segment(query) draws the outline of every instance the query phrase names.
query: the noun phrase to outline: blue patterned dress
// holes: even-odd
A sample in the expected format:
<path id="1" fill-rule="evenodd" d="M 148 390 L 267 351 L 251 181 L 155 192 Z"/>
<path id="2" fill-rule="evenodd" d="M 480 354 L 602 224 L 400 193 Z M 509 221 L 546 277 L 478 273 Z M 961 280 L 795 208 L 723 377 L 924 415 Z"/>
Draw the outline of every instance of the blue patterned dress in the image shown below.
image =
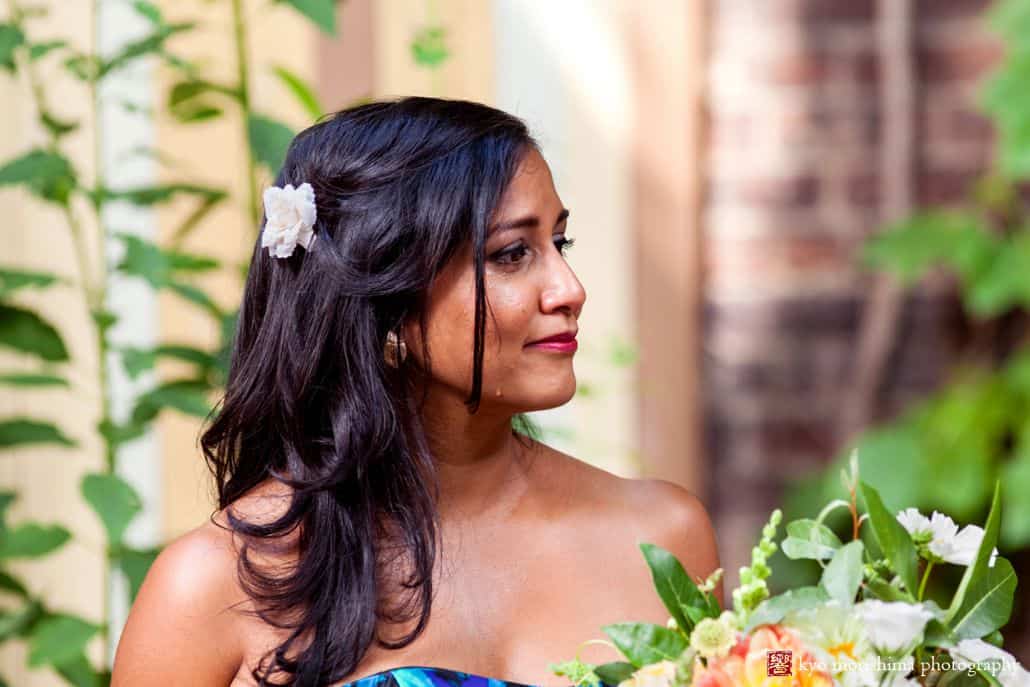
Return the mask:
<path id="1" fill-rule="evenodd" d="M 339 687 L 537 687 L 533 685 L 483 676 L 457 670 L 432 666 L 403 666 L 374 673 L 350 682 L 339 685 Z M 603 687 L 610 687 L 602 682 L 597 684 Z"/>

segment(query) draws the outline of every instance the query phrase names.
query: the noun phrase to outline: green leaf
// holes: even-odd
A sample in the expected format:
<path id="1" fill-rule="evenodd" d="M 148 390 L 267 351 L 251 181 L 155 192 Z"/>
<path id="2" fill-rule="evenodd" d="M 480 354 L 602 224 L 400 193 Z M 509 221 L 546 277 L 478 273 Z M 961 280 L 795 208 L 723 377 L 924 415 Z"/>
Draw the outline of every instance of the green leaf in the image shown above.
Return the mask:
<path id="1" fill-rule="evenodd" d="M 313 121 L 319 119 L 325 112 L 311 86 L 293 72 L 282 66 L 277 66 L 272 69 L 282 82 L 304 108 Z"/>
<path id="2" fill-rule="evenodd" d="M 916 576 L 917 568 L 917 557 L 915 548 L 907 531 L 885 507 L 877 491 L 866 482 L 860 480 L 859 491 L 865 502 L 870 524 L 878 544 L 909 593 L 914 595 L 917 588 Z"/>
<path id="3" fill-rule="evenodd" d="M 116 447 L 122 444 L 140 437 L 145 434 L 146 428 L 144 424 L 136 424 L 130 423 L 123 425 L 115 424 L 105 420 L 98 424 L 98 431 L 104 439 Z"/>
<path id="4" fill-rule="evenodd" d="M 846 607 L 853 605 L 863 574 L 863 554 L 864 548 L 861 540 L 854 540 L 843 546 L 835 552 L 830 562 L 824 570 L 819 584 L 830 596 Z"/>
<path id="5" fill-rule="evenodd" d="M 825 559 L 832 558 L 836 550 L 842 546 L 841 541 L 831 529 L 813 519 L 804 518 L 791 521 L 786 527 L 788 535 L 781 543 L 781 549 L 786 556 L 792 559 Z"/>
<path id="6" fill-rule="evenodd" d="M 233 88 L 202 79 L 191 79 L 174 84 L 169 92 L 168 99 L 168 109 L 177 120 L 183 123 L 193 123 L 219 116 L 222 112 L 222 108 L 210 100 L 209 96 L 227 97 L 236 102 L 240 102 L 240 93 Z"/>
<path id="7" fill-rule="evenodd" d="M 789 590 L 776 596 L 771 597 L 761 602 L 749 616 L 743 631 L 748 634 L 759 625 L 779 623 L 790 611 L 816 607 L 825 603 L 831 598 L 822 586 L 807 586 Z"/>
<path id="8" fill-rule="evenodd" d="M 417 64 L 430 68 L 439 67 L 450 55 L 446 43 L 446 30 L 440 26 L 428 26 L 417 31 L 411 43 L 412 56 Z"/>
<path id="9" fill-rule="evenodd" d="M 223 190 L 194 184 L 180 183 L 117 190 L 105 188 L 94 193 L 95 199 L 102 200 L 125 200 L 140 206 L 150 206 L 170 202 L 178 195 L 191 195 L 199 197 L 204 201 L 225 199 L 227 193 Z M 131 234 L 122 234 L 121 236 L 135 236 Z"/>
<path id="10" fill-rule="evenodd" d="M 24 353 L 35 355 L 49 362 L 63 362 L 69 359 L 68 353 L 63 341 L 55 328 L 31 311 L 0 303 L 0 347 L 5 346 Z"/>
<path id="11" fill-rule="evenodd" d="M 195 22 L 172 24 L 163 24 L 159 26 L 150 34 L 126 45 L 117 53 L 109 59 L 101 63 L 96 78 L 101 78 L 135 60 L 150 55 L 161 55 L 164 51 L 164 45 L 168 38 L 178 33 L 189 31 L 194 28 Z"/>
<path id="12" fill-rule="evenodd" d="M 130 590 L 130 604 L 135 599 L 147 573 L 161 551 L 161 547 L 141 550 L 123 547 L 117 559 L 117 564 L 129 582 Z"/>
<path id="13" fill-rule="evenodd" d="M 110 672 L 97 672 L 83 653 L 79 653 L 78 655 L 61 663 L 56 670 L 67 682 L 75 687 L 107 687 L 110 683 Z"/>
<path id="14" fill-rule="evenodd" d="M 142 501 L 132 486 L 115 474 L 94 473 L 85 475 L 81 483 L 81 491 L 83 496 L 100 518 L 106 530 L 110 545 L 114 548 L 120 546 L 125 530 L 131 521 L 142 509 Z"/>
<path id="15" fill-rule="evenodd" d="M 26 598 L 30 597 L 26 587 L 17 579 L 0 569 L 0 590 Z"/>
<path id="16" fill-rule="evenodd" d="M 162 26 L 164 22 L 160 9 L 151 2 L 144 0 L 133 0 L 133 7 L 139 14 L 147 19 L 156 26 Z"/>
<path id="17" fill-rule="evenodd" d="M 172 287 L 174 276 L 181 272 L 195 273 L 212 270 L 219 266 L 218 261 L 207 257 L 166 250 L 137 236 L 126 234 L 118 234 L 125 244 L 126 252 L 118 267 L 124 273 L 142 278 L 155 288 Z"/>
<path id="18" fill-rule="evenodd" d="M 979 638 L 1001 628 L 1008 622 L 1011 614 L 1017 579 L 1010 561 L 998 556 L 993 567 L 988 567 L 983 577 L 975 579 L 970 585 L 963 606 L 954 617 L 952 627 L 958 639 Z"/>
<path id="19" fill-rule="evenodd" d="M 69 384 L 65 379 L 58 376 L 46 374 L 16 373 L 0 373 L 0 385 L 5 385 L 19 387 L 49 387 L 56 386 L 68 388 Z"/>
<path id="20" fill-rule="evenodd" d="M 61 120 L 51 113 L 45 111 L 40 114 L 40 119 L 45 128 L 52 134 L 56 140 L 75 131 L 79 128 L 80 123 L 76 121 L 69 121 Z"/>
<path id="21" fill-rule="evenodd" d="M 219 307 L 210 296 L 200 289 L 189 284 L 179 283 L 170 283 L 167 287 L 181 297 L 201 307 L 216 319 L 220 319 L 223 314 Z"/>
<path id="22" fill-rule="evenodd" d="M 12 504 L 17 500 L 17 493 L 12 491 L 0 491 L 0 533 L 7 527 L 5 519 L 7 511 Z"/>
<path id="23" fill-rule="evenodd" d="M 599 665 L 594 668 L 594 673 L 607 685 L 616 685 L 629 678 L 636 669 L 631 663 L 620 661 L 614 661 Z"/>
<path id="24" fill-rule="evenodd" d="M 984 270 L 972 282 L 964 295 L 966 307 L 974 314 L 983 317 L 995 316 L 1015 307 L 1027 308 L 1030 304 L 1030 234 L 1022 232 L 1004 242 L 994 258 Z"/>
<path id="25" fill-rule="evenodd" d="M 0 186 L 23 184 L 33 193 L 41 198 L 62 205 L 67 205 L 72 191 L 77 186 L 77 178 L 71 163 L 59 153 L 36 149 L 3 165 L 0 169 Z"/>
<path id="26" fill-rule="evenodd" d="M 132 424 L 140 425 L 153 419 L 165 407 L 172 408 L 189 415 L 206 418 L 211 408 L 207 398 L 209 385 L 202 381 L 194 380 L 178 380 L 163 384 L 139 397 L 132 414 Z"/>
<path id="27" fill-rule="evenodd" d="M 636 668 L 663 660 L 673 660 L 679 657 L 687 647 L 687 641 L 680 633 L 658 625 L 646 623 L 619 623 L 602 626 L 602 629 L 632 665 Z"/>
<path id="28" fill-rule="evenodd" d="M 290 144 L 295 135 L 293 131 L 286 125 L 261 115 L 251 114 L 248 120 L 248 139 L 253 154 L 256 160 L 267 167 L 273 176 L 277 175 L 283 164 Z"/>
<path id="29" fill-rule="evenodd" d="M 336 0 L 278 0 L 293 7 L 310 20 L 324 33 L 330 36 L 336 36 Z"/>
<path id="30" fill-rule="evenodd" d="M 1000 525 L 1000 482 L 996 482 L 989 512 L 980 546 L 972 565 L 966 567 L 965 571 L 946 614 L 945 621 L 950 628 L 955 629 L 958 622 L 967 617 L 979 602 L 974 593 L 974 589 L 981 593 L 993 588 L 988 580 L 993 580 L 1001 585 L 997 593 L 1004 594 L 1008 581 L 995 575 L 988 565 L 991 552 L 996 547 Z M 996 610 L 1004 600 L 1003 596 L 991 603 L 990 611 Z M 996 559 L 996 569 L 1002 559 Z"/>
<path id="31" fill-rule="evenodd" d="M 0 611 L 0 643 L 15 637 L 24 637 L 44 613 L 44 609 L 38 600 L 30 599 L 20 608 L 15 612 Z"/>
<path id="32" fill-rule="evenodd" d="M 16 69 L 15 54 L 16 49 L 25 43 L 25 37 L 22 31 L 16 26 L 4 23 L 0 23 L 0 66 L 13 73 Z"/>
<path id="33" fill-rule="evenodd" d="M 128 375 L 133 379 L 138 378 L 140 374 L 153 368 L 159 358 L 164 357 L 183 361 L 196 365 L 200 371 L 207 371 L 217 368 L 218 362 L 211 353 L 190 346 L 167 344 L 151 349 L 144 349 L 127 347 L 122 350 L 122 359 Z"/>
<path id="34" fill-rule="evenodd" d="M 647 542 L 641 542 L 640 548 L 649 567 L 656 590 L 666 608 L 682 630 L 689 633 L 695 624 L 687 613 L 688 608 L 707 610 L 708 606 L 702 594 L 675 556 L 661 547 Z"/>
<path id="35" fill-rule="evenodd" d="M 1003 504 L 1000 541 L 1008 549 L 1022 549 L 1030 545 L 1030 499 L 1025 495 L 1030 494 L 1030 427 L 1021 433 L 1019 446 L 1015 458 L 1000 466 L 998 476 L 1002 482 Z"/>
<path id="36" fill-rule="evenodd" d="M 0 448 L 7 449 L 18 446 L 45 444 L 54 444 L 72 448 L 77 445 L 75 441 L 67 437 L 53 424 L 25 418 L 14 418 L 12 419 L 0 420 Z"/>
<path id="37" fill-rule="evenodd" d="M 997 240 L 981 228 L 980 222 L 973 216 L 963 212 L 947 210 L 933 210 L 919 213 L 873 236 L 863 249 L 862 257 L 867 264 L 875 268 L 890 271 L 905 283 L 911 284 L 924 276 L 929 270 L 938 265 L 946 265 L 954 269 L 966 280 L 972 279 L 982 271 L 998 252 Z"/>
<path id="38" fill-rule="evenodd" d="M 55 614 L 39 622 L 29 640 L 29 649 L 28 666 L 35 667 L 46 665 L 59 666 L 73 662 L 84 652 L 87 643 L 102 627 L 79 617 L 66 614 Z"/>
<path id="39" fill-rule="evenodd" d="M 0 559 L 21 558 L 38 558 L 46 555 L 56 550 L 65 544 L 70 538 L 70 532 L 62 526 L 56 525 L 46 525 L 31 523 L 24 523 L 0 533 Z"/>
<path id="40" fill-rule="evenodd" d="M 16 291 L 23 288 L 45 288 L 57 282 L 58 278 L 53 274 L 5 268 L 0 268 L 0 298 L 5 298 Z"/>

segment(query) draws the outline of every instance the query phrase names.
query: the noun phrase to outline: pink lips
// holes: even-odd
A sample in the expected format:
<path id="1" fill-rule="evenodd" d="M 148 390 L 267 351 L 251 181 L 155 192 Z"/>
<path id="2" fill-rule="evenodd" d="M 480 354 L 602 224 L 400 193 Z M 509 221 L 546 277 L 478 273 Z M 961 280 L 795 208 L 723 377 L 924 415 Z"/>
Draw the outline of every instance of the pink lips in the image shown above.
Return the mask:
<path id="1" fill-rule="evenodd" d="M 560 352 L 574 352 L 578 349 L 578 344 L 575 337 L 575 333 L 567 333 L 551 337 L 527 344 L 527 347 L 531 347 Z"/>

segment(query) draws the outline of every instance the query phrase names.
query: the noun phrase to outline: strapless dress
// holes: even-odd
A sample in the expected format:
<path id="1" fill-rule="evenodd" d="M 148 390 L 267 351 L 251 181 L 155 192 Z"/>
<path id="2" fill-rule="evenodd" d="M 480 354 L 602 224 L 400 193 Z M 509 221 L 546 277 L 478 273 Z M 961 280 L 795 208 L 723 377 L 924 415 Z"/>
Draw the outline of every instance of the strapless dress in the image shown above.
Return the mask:
<path id="1" fill-rule="evenodd" d="M 539 687 L 534 685 L 480 675 L 447 668 L 432 666 L 403 666 L 377 672 L 346 683 L 342 683 L 337 687 Z M 597 682 L 594 687 L 614 687 L 602 682 Z"/>

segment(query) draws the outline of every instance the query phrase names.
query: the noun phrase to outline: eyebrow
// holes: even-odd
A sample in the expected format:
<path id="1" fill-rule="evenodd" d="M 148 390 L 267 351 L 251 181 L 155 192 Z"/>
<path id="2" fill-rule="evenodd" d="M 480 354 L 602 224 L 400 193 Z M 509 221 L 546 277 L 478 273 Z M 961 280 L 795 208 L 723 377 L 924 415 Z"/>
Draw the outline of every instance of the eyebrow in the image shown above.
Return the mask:
<path id="1" fill-rule="evenodd" d="M 528 215 L 523 217 L 494 224 L 488 229 L 487 236 L 491 236 L 496 233 L 512 229 L 521 228 L 534 228 L 540 225 L 540 220 L 538 216 L 534 215 Z M 568 208 L 563 208 L 559 213 L 555 222 L 555 227 L 563 221 L 570 215 Z"/>

